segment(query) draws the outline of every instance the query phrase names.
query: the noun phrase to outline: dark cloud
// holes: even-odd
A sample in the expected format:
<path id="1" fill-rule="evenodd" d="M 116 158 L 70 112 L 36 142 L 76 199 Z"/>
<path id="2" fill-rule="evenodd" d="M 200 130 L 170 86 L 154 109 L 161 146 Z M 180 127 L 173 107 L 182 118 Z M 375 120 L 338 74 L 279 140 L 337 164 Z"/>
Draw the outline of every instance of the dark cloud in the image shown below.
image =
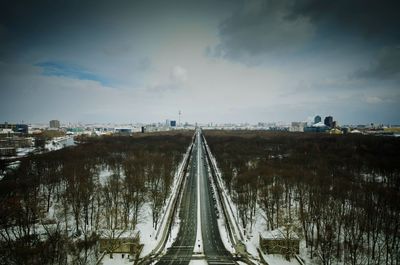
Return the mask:
<path id="1" fill-rule="evenodd" d="M 339 0 L 331 1 L 309 0 L 295 1 L 291 8 L 289 19 L 306 16 L 308 18 L 322 30 L 342 35 L 347 34 L 355 34 L 367 39 L 374 39 L 385 42 L 390 41 L 399 41 L 400 37 L 400 20 L 399 16 L 400 2 L 396 0 L 386 0 L 382 1 L 368 0 Z"/>
<path id="2" fill-rule="evenodd" d="M 379 79 L 383 80 L 388 79 L 400 80 L 400 46 L 396 46 L 394 47 L 386 47 L 381 50 L 376 58 L 367 69 L 361 69 L 357 71 L 354 75 L 354 77 L 359 78 L 364 78 Z"/>
<path id="3" fill-rule="evenodd" d="M 226 57 L 234 60 L 245 61 L 250 57 L 257 58 L 262 55 L 274 54 L 279 56 L 283 54 L 304 52 L 313 53 L 320 50 L 336 49 L 345 46 L 351 46 L 350 42 L 357 41 L 353 45 L 363 48 L 392 45 L 400 42 L 400 21 L 398 13 L 400 6 L 400 1 L 346 0 L 327 1 L 313 0 L 303 0 L 299 1 L 289 0 L 262 0 L 258 1 L 249 1 L 238 7 L 236 11 L 229 17 L 221 22 L 219 30 L 220 42 L 217 46 L 207 52 L 212 55 Z"/>
<path id="4" fill-rule="evenodd" d="M 313 37 L 314 27 L 306 17 L 300 16 L 294 17 L 290 20 L 286 18 L 290 13 L 291 2 L 286 1 L 249 1 L 238 7 L 236 11 L 229 17 L 221 23 L 219 28 L 220 44 L 207 52 L 217 56 L 241 60 L 247 57 L 255 57 L 260 54 L 265 53 L 284 53 L 297 51 L 307 42 Z"/>

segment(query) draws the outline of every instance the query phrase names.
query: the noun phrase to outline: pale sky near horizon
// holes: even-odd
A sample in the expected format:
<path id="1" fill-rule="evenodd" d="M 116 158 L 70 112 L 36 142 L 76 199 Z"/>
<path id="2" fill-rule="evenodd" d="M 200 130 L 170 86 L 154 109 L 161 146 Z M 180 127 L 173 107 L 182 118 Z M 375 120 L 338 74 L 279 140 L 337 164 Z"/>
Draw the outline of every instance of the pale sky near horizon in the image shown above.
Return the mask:
<path id="1" fill-rule="evenodd" d="M 178 119 L 178 110 L 182 111 L 182 121 L 195 122 L 241 122 L 304 121 L 317 114 L 322 116 L 331 115 L 341 124 L 382 123 L 400 124 L 400 25 L 398 1 L 347 0 L 329 1 L 307 0 L 207 1 L 43 1 L 6 1 L 1 2 L 0 15 L 0 122 L 46 122 L 51 119 L 58 119 L 63 122 L 156 122 L 168 119 Z"/>

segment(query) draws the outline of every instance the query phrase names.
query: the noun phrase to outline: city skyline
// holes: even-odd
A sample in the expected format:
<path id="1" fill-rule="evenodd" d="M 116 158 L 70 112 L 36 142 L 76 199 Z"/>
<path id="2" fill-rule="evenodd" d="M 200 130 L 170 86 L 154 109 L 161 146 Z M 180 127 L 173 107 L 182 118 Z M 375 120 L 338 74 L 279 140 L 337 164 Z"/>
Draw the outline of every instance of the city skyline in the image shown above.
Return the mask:
<path id="1" fill-rule="evenodd" d="M 400 124 L 400 21 L 397 14 L 398 1 L 337 1 L 328 3 L 319 1 L 287 1 L 120 1 L 113 3 L 106 1 L 85 1 L 80 3 L 71 1 L 47 2 L 10 1 L 4 4 L 0 14 L 0 117 L 1 121 L 36 123 L 57 119 L 63 122 L 96 122 L 103 123 L 158 122 L 168 119 L 178 120 L 178 110 L 182 111 L 181 122 L 228 122 L 241 123 L 304 121 L 316 115 L 331 116 L 341 124 L 364 124 L 371 123 Z"/>

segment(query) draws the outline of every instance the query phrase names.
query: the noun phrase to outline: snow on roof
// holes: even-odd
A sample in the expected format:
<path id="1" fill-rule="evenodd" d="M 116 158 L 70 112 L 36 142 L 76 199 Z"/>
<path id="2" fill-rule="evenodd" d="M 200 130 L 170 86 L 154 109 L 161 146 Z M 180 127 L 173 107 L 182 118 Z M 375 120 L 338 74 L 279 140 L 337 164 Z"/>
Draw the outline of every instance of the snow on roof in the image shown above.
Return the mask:
<path id="1" fill-rule="evenodd" d="M 287 237 L 287 233 L 283 227 L 273 230 L 265 231 L 261 233 L 260 232 L 261 237 L 265 239 L 284 239 Z M 298 235 L 295 232 L 291 231 L 289 233 L 289 238 L 292 239 L 299 239 Z"/>
<path id="2" fill-rule="evenodd" d="M 125 230 L 127 231 L 117 229 L 113 231 L 105 229 L 101 229 L 99 230 L 100 238 L 103 239 L 132 239 L 136 238 L 137 234 L 137 231 L 133 230 Z"/>
<path id="3" fill-rule="evenodd" d="M 319 122 L 314 124 L 313 123 L 312 127 L 327 127 L 323 122 Z"/>

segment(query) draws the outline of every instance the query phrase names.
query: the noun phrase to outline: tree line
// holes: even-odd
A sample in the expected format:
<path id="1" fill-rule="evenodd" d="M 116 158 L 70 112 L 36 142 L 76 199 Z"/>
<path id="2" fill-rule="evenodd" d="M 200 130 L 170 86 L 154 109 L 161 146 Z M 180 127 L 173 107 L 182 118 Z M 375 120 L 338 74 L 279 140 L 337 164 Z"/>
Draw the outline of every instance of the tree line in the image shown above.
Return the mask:
<path id="1" fill-rule="evenodd" d="M 327 265 L 339 262 L 345 264 L 400 264 L 400 169 L 400 139 L 392 137 L 384 137 L 357 135 L 333 135 L 309 133 L 288 133 L 253 131 L 205 131 L 204 134 L 221 170 L 223 179 L 237 207 L 237 213 L 242 225 L 248 233 L 252 232 L 257 210 L 261 208 L 267 229 L 271 230 L 290 225 L 305 241 L 310 258 Z"/>
<path id="2" fill-rule="evenodd" d="M 19 167 L 13 170 L 8 170 L 4 178 L 0 182 L 0 264 L 92 264 L 101 257 L 98 247 L 99 238 L 117 239 L 128 234 L 133 238 L 137 236 L 136 225 L 143 220 L 143 206 L 151 211 L 151 219 L 154 229 L 158 227 L 162 213 L 162 209 L 170 192 L 176 170 L 192 138 L 192 132 L 175 132 L 129 137 L 116 136 L 81 138 L 79 145 L 44 154 L 30 156 L 22 159 Z M 109 246 L 114 249 L 119 246 Z"/>

